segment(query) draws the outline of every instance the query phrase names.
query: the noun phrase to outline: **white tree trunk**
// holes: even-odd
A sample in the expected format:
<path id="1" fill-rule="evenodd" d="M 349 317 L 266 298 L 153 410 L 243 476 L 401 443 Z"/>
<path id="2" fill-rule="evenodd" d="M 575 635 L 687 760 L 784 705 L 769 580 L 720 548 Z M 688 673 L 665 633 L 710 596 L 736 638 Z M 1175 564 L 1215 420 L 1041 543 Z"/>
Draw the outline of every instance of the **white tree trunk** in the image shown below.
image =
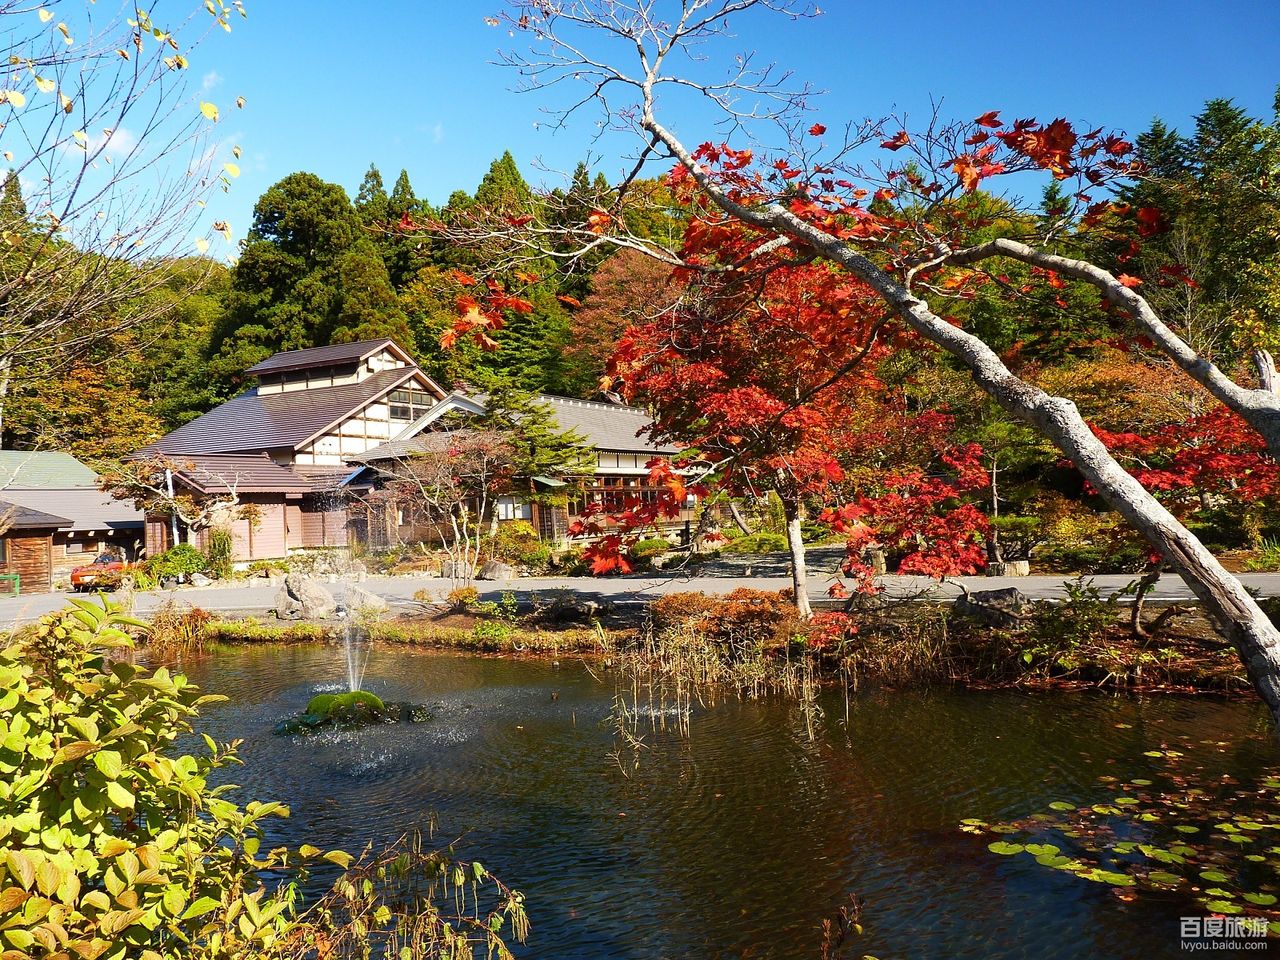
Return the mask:
<path id="1" fill-rule="evenodd" d="M 805 547 L 802 534 L 802 520 L 798 502 L 782 498 L 786 523 L 786 534 L 789 554 L 793 593 L 795 604 L 801 616 L 808 620 L 812 615 L 812 610 L 807 591 L 807 567 Z"/>

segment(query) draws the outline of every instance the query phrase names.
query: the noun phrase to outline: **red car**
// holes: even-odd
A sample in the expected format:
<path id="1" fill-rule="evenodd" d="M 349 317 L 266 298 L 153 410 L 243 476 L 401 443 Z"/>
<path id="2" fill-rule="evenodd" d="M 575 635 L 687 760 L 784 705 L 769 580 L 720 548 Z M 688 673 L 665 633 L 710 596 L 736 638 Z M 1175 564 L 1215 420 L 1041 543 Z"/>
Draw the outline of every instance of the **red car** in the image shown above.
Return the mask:
<path id="1" fill-rule="evenodd" d="M 92 590 L 99 586 L 104 589 L 113 589 L 118 585 L 120 576 L 133 566 L 119 557 L 111 554 L 101 554 L 90 564 L 77 567 L 72 570 L 70 577 L 72 589 L 77 592 Z"/>

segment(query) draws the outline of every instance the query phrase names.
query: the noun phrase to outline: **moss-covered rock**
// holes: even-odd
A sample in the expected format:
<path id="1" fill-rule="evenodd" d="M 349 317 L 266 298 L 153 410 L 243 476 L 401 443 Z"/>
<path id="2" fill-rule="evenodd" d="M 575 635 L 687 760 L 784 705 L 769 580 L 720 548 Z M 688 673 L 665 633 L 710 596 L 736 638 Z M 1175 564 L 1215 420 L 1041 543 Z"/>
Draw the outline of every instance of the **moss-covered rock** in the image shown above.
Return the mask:
<path id="1" fill-rule="evenodd" d="M 306 733 L 329 728 L 345 729 L 372 724 L 406 722 L 419 723 L 432 719 L 432 714 L 425 706 L 406 703 L 385 703 L 375 695 L 364 691 L 342 694 L 319 694 L 309 701 L 306 711 L 300 715 L 282 721 L 276 728 L 275 733 L 284 735 Z"/>

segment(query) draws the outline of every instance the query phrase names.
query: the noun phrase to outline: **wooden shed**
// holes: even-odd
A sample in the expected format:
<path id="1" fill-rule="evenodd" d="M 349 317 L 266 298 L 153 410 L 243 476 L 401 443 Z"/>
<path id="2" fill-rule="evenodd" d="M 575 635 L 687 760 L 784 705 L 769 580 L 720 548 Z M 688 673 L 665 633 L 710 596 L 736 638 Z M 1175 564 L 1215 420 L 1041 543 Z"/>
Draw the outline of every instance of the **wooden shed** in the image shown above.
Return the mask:
<path id="1" fill-rule="evenodd" d="M 53 539 L 58 530 L 72 526 L 71 520 L 37 510 L 0 501 L 0 592 L 46 593 L 52 590 Z"/>

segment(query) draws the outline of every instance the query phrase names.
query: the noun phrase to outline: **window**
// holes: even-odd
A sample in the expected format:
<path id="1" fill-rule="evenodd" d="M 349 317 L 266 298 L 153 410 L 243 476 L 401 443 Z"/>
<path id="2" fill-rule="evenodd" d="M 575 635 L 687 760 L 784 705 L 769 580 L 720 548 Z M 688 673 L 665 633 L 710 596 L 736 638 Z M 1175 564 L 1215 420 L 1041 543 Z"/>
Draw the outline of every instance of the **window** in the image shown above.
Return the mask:
<path id="1" fill-rule="evenodd" d="M 426 391 L 418 389 L 404 389 L 391 392 L 389 399 L 391 419 L 410 421 L 417 419 L 433 406 L 435 401 L 431 394 Z"/>
<path id="2" fill-rule="evenodd" d="M 532 515 L 530 503 L 511 497 L 502 497 L 496 502 L 496 513 L 498 521 L 523 520 L 530 520 Z"/>
<path id="3" fill-rule="evenodd" d="M 65 549 L 65 553 L 69 555 L 89 552 L 93 549 L 94 545 L 87 541 L 81 541 L 69 540 L 66 544 Z"/>

